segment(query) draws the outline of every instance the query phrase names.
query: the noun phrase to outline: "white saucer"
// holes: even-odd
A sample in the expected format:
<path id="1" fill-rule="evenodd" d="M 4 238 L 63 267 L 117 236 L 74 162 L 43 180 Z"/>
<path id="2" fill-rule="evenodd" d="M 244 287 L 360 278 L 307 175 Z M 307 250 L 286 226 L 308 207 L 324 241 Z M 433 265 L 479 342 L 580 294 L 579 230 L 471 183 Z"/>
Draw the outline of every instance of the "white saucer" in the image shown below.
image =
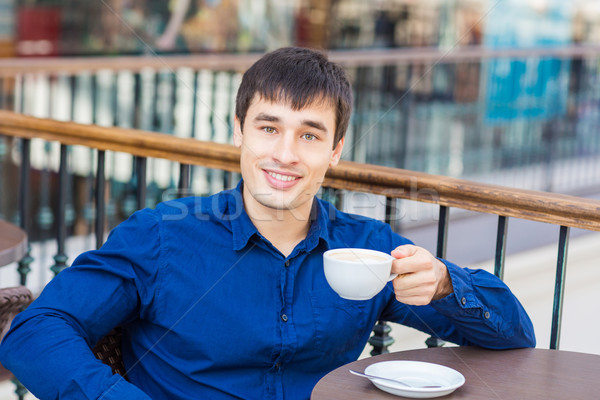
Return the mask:
<path id="1" fill-rule="evenodd" d="M 373 364 L 367 367 L 364 372 L 371 375 L 375 375 L 387 378 L 400 379 L 404 382 L 414 385 L 440 385 L 440 388 L 413 388 L 400 385 L 393 382 L 382 380 L 375 378 L 369 378 L 374 385 L 384 391 L 399 396 L 414 398 L 433 398 L 448 395 L 464 384 L 465 380 L 464 376 L 459 372 L 451 368 L 441 365 L 431 363 L 416 361 L 387 361 Z"/>

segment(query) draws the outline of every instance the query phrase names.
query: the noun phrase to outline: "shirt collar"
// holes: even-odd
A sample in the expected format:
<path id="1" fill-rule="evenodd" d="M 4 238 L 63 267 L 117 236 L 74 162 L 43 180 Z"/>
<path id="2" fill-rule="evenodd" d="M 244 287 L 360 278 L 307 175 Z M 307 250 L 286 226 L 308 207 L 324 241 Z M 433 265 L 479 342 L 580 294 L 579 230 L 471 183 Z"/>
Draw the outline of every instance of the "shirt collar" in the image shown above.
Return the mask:
<path id="1" fill-rule="evenodd" d="M 223 193 L 230 195 L 225 196 L 226 207 L 231 210 L 238 210 L 239 216 L 231 219 L 231 224 L 233 239 L 233 250 L 241 250 L 246 246 L 253 235 L 259 235 L 259 232 L 252 222 L 243 205 L 243 198 L 242 194 L 243 182 L 241 179 L 236 188 Z M 304 241 L 304 248 L 307 252 L 313 250 L 319 243 L 322 240 L 327 248 L 329 248 L 329 223 L 330 215 L 334 215 L 335 211 L 330 203 L 314 198 L 310 219 L 311 223 L 307 236 Z"/>
<path id="2" fill-rule="evenodd" d="M 226 196 L 226 199 L 228 208 L 238 210 L 239 216 L 231 219 L 231 224 L 233 240 L 233 249 L 237 251 L 242 249 L 246 246 L 253 235 L 258 235 L 258 231 L 252 222 L 244 207 L 242 194 L 243 182 L 241 179 L 236 188 L 229 191 L 228 192 L 232 195 Z"/>
<path id="3" fill-rule="evenodd" d="M 311 225 L 308 232 L 306 240 L 306 250 L 309 251 L 313 250 L 322 240 L 327 250 L 329 247 L 329 224 L 330 216 L 335 212 L 332 205 L 315 197 L 311 213 Z"/>

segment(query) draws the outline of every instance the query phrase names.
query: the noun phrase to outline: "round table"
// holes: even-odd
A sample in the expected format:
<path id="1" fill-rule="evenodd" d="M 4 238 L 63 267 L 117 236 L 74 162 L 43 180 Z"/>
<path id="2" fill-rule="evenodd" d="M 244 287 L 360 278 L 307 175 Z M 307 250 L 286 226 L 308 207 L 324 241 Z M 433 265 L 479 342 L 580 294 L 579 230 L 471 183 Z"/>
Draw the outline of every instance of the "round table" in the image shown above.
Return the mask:
<path id="1" fill-rule="evenodd" d="M 0 220 L 0 266 L 3 266 L 19 260 L 26 254 L 27 246 L 27 235 L 23 230 L 16 226 L 5 221 Z"/>
<path id="2" fill-rule="evenodd" d="M 21 260 L 26 253 L 27 249 L 27 237 L 26 232 L 14 225 L 0 219 L 0 267 L 10 264 L 17 261 Z M 5 380 L 11 378 L 13 375 L 0 364 L 0 380 Z M 3 336 L 2 327 L 0 327 L 0 338 Z M 10 325 L 11 316 L 7 323 L 5 319 L 2 320 Z M 6 312 L 7 308 L 3 310 Z"/>
<path id="3" fill-rule="evenodd" d="M 600 355 L 554 350 L 538 349 L 490 350 L 473 347 L 442 347 L 407 351 L 385 354 L 356 361 L 334 370 L 321 379 L 313 389 L 311 400 L 331 400 L 335 399 L 356 400 L 401 399 L 378 389 L 367 379 L 349 374 L 348 369 L 363 371 L 368 366 L 377 362 L 395 360 L 408 360 L 429 362 L 448 366 L 462 373 L 466 380 L 464 385 L 442 399 L 504 399 L 508 400 L 521 399 L 535 400 L 562 399 L 587 399 L 600 398 Z"/>

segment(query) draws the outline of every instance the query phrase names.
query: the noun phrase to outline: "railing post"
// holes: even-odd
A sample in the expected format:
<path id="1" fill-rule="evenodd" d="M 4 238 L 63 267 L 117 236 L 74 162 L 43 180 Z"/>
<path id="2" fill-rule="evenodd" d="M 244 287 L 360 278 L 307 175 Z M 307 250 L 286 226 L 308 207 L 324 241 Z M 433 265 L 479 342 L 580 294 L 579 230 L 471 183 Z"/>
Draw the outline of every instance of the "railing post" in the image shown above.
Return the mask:
<path id="1" fill-rule="evenodd" d="M 508 218 L 505 216 L 499 216 L 498 223 L 495 258 L 495 275 L 503 281 L 504 275 L 504 268 L 505 260 L 507 228 L 508 224 Z"/>
<path id="2" fill-rule="evenodd" d="M 427 338 L 425 342 L 425 343 L 428 348 L 437 347 L 442 347 L 445 343 L 445 341 L 439 338 L 432 336 L 428 338 Z"/>
<path id="3" fill-rule="evenodd" d="M 388 349 L 395 341 L 389 334 L 392 328 L 384 321 L 378 321 L 376 325 L 374 326 L 373 331 L 374 334 L 369 338 L 368 342 L 373 348 L 370 353 L 372 356 L 389 353 Z"/>
<path id="4" fill-rule="evenodd" d="M 136 191 L 137 211 L 146 207 L 146 180 L 147 162 L 147 158 L 138 156 L 136 159 Z"/>
<path id="5" fill-rule="evenodd" d="M 10 379 L 15 385 L 16 386 L 15 393 L 18 397 L 19 400 L 24 400 L 25 397 L 29 392 L 25 387 L 18 379 L 14 378 Z"/>
<path id="6" fill-rule="evenodd" d="M 29 235 L 30 218 L 29 199 L 30 171 L 30 153 L 31 143 L 30 139 L 22 139 L 21 144 L 21 163 L 20 178 L 19 199 L 20 225 L 23 230 Z M 28 239 L 27 249 L 23 258 L 19 261 L 17 269 L 20 276 L 20 285 L 26 285 L 27 280 L 27 276 L 31 270 L 30 264 L 34 261 L 30 254 L 31 246 Z M 17 378 L 13 378 L 12 381 L 16 387 L 15 392 L 19 400 L 23 400 L 28 391 Z"/>
<path id="7" fill-rule="evenodd" d="M 23 139 L 21 143 L 22 144 L 21 151 L 20 189 L 20 224 L 22 229 L 29 235 L 30 218 L 29 199 L 30 173 L 30 150 L 31 144 L 30 139 Z M 28 274 L 31 270 L 30 266 L 34 259 L 30 256 L 31 246 L 28 242 L 27 250 L 25 256 L 19 261 L 17 270 L 20 276 L 20 285 L 26 285 L 27 277 Z"/>
<path id="8" fill-rule="evenodd" d="M 95 231 L 96 241 L 96 247 L 98 249 L 102 246 L 104 239 L 105 202 L 105 151 L 99 149 L 98 153 L 96 179 L 96 191 L 95 195 L 96 209 Z"/>
<path id="9" fill-rule="evenodd" d="M 179 196 L 180 198 L 184 191 L 185 192 L 189 191 L 190 185 L 190 165 L 188 164 L 180 164 L 180 173 L 178 187 L 179 192 Z M 187 194 L 183 195 L 186 196 Z"/>
<path id="10" fill-rule="evenodd" d="M 447 242 L 448 229 L 449 217 L 449 207 L 440 205 L 439 211 L 438 232 L 436 252 L 436 257 L 441 258 L 446 258 Z M 429 347 L 440 347 L 444 345 L 446 341 L 434 336 L 430 336 L 424 343 Z"/>
<path id="11" fill-rule="evenodd" d="M 446 258 L 447 238 L 448 229 L 449 213 L 449 207 L 440 205 L 439 211 L 438 232 L 436 252 L 436 257 L 442 258 Z"/>
<path id="12" fill-rule="evenodd" d="M 66 216 L 67 180 L 68 176 L 67 165 L 68 150 L 66 145 L 61 144 L 60 151 L 59 182 L 58 215 L 57 230 L 57 234 L 56 238 L 57 242 L 57 254 L 54 256 L 55 264 L 50 268 L 55 275 L 59 273 L 67 267 L 66 262 L 68 258 L 65 252 L 66 228 Z"/>
<path id="13" fill-rule="evenodd" d="M 568 244 L 570 228 L 566 226 L 561 226 L 560 228 L 556 275 L 555 280 L 554 298 L 552 320 L 551 328 L 550 349 L 558 349 L 559 345 L 562 315 L 562 311 L 564 292 Z"/>
<path id="14" fill-rule="evenodd" d="M 233 186 L 234 173 L 232 172 L 224 171 L 223 176 L 223 185 L 224 189 L 231 189 Z"/>

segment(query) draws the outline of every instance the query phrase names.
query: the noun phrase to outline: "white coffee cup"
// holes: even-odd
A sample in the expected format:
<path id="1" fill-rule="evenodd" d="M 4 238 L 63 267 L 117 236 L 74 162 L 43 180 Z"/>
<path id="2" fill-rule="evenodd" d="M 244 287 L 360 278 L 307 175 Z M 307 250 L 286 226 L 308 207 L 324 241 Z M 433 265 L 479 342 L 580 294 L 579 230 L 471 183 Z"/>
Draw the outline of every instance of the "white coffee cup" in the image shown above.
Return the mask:
<path id="1" fill-rule="evenodd" d="M 323 256 L 325 276 L 331 288 L 343 298 L 351 300 L 366 300 L 372 298 L 381 291 L 388 281 L 393 279 L 398 275 L 391 272 L 393 257 L 389 254 L 374 250 L 354 248 L 340 248 L 326 251 Z"/>

